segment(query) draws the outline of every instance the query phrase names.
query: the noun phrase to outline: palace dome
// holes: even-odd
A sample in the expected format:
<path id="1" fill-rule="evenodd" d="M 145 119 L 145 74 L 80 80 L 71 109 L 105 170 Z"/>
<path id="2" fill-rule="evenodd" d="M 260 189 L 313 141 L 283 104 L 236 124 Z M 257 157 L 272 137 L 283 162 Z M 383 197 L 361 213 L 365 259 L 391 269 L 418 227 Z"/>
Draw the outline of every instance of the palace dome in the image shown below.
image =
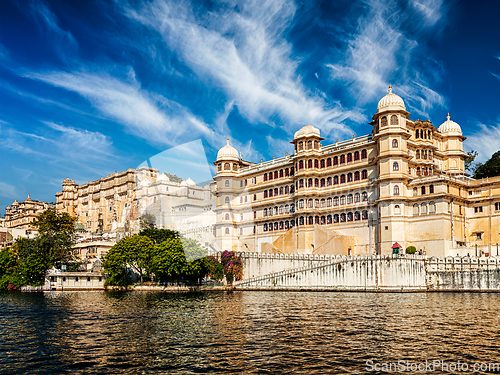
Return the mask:
<path id="1" fill-rule="evenodd" d="M 393 93 L 392 92 L 392 86 L 389 86 L 388 93 L 388 94 L 383 97 L 378 103 L 377 112 L 379 112 L 387 110 L 406 110 L 406 108 L 403 99 L 397 95 Z"/>
<path id="2" fill-rule="evenodd" d="M 217 156 L 217 161 L 222 160 L 234 160 L 239 161 L 239 154 L 237 150 L 232 146 L 229 143 L 229 137 L 227 140 L 227 144 L 218 151 Z"/>
<path id="3" fill-rule="evenodd" d="M 162 173 L 157 177 L 157 182 L 168 182 L 170 181 L 169 177 Z"/>
<path id="4" fill-rule="evenodd" d="M 448 112 L 447 119 L 447 120 L 440 125 L 438 129 L 438 131 L 442 133 L 442 134 L 449 133 L 459 133 L 461 136 L 462 134 L 461 128 L 459 124 L 451 120 Z"/>
<path id="5" fill-rule="evenodd" d="M 311 125 L 307 125 L 303 127 L 294 134 L 294 139 L 311 136 L 316 136 L 320 137 L 320 130 L 316 128 Z"/>

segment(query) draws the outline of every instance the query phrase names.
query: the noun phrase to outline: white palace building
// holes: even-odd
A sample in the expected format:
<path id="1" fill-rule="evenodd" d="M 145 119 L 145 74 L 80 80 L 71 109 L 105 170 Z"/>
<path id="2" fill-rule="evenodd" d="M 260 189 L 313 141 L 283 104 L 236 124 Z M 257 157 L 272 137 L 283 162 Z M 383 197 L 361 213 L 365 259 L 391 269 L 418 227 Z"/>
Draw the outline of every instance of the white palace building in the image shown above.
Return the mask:
<path id="1" fill-rule="evenodd" d="M 308 124 L 296 132 L 292 141 L 294 153 L 265 162 L 255 163 L 242 160 L 237 150 L 229 144 L 220 149 L 215 162 L 217 173 L 215 178 L 217 202 L 215 232 L 217 245 L 223 250 L 287 253 L 340 254 L 390 254 L 396 246 L 402 249 L 412 246 L 426 254 L 439 256 L 454 255 L 497 254 L 500 228 L 500 177 L 475 180 L 466 175 L 464 167 L 463 135 L 460 126 L 449 117 L 437 129 L 430 121 L 411 120 L 402 99 L 389 89 L 389 93 L 380 100 L 371 124 L 374 129 L 367 135 L 325 145 L 318 129 Z"/>

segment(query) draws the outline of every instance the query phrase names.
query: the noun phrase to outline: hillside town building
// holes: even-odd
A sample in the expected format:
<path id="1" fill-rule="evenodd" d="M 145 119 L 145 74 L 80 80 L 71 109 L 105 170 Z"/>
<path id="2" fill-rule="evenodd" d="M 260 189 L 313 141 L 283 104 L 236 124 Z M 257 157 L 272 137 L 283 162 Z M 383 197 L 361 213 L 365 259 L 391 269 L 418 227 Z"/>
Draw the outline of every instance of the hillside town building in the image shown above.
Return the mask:
<path id="1" fill-rule="evenodd" d="M 7 206 L 4 220 L 2 225 L 6 228 L 14 228 L 18 229 L 35 230 L 31 224 L 35 219 L 35 218 L 48 209 L 55 209 L 54 205 L 46 202 L 42 202 L 31 199 L 29 193 L 28 196 L 24 201 L 20 202 L 16 200 L 9 206 Z"/>
<path id="2" fill-rule="evenodd" d="M 390 86 L 388 94 L 381 99 L 370 123 L 372 131 L 367 135 L 329 144 L 323 144 L 324 139 L 317 128 L 309 124 L 296 132 L 293 141 L 293 153 L 265 162 L 255 163 L 242 160 L 237 150 L 229 144 L 220 149 L 215 162 L 217 173 L 215 177 L 217 205 L 216 240 L 218 246 L 224 250 L 285 253 L 340 254 L 390 254 L 396 242 L 403 250 L 409 246 L 415 246 L 417 251 L 431 255 L 473 255 L 473 250 L 483 254 L 491 254 L 500 240 L 500 177 L 478 180 L 468 177 L 465 172 L 464 138 L 460 126 L 449 117 L 437 128 L 428 120 L 411 120 L 402 98 L 393 93 Z"/>

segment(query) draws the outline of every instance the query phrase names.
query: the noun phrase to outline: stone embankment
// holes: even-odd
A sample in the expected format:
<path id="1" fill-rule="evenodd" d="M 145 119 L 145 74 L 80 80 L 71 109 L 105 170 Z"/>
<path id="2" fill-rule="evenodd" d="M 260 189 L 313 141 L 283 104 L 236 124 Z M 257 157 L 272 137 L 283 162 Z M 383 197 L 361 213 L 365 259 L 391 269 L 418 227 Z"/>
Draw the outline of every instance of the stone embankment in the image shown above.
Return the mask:
<path id="1" fill-rule="evenodd" d="M 500 259 L 492 257 L 485 258 L 461 257 L 438 258 L 416 255 L 331 256 L 327 255 L 241 253 L 244 267 L 244 279 L 235 283 L 235 289 L 254 290 L 305 290 L 387 292 L 443 291 L 500 291 Z"/>

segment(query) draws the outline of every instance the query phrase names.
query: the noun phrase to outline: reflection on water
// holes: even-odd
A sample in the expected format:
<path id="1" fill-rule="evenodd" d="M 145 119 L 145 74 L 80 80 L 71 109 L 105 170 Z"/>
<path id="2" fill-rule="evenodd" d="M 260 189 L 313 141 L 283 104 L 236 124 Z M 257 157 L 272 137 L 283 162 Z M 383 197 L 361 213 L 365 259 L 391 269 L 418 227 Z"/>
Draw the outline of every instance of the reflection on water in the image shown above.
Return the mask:
<path id="1" fill-rule="evenodd" d="M 365 361 L 396 362 L 401 359 L 415 362 L 437 359 L 453 362 L 498 362 L 500 317 L 498 313 L 500 294 L 419 293 L 387 294 L 272 292 L 246 292 L 177 294 L 134 292 L 96 292 L 8 293 L 0 294 L 0 373 L 159 373 L 180 374 L 203 373 L 260 373 L 347 374 L 366 373 Z"/>

